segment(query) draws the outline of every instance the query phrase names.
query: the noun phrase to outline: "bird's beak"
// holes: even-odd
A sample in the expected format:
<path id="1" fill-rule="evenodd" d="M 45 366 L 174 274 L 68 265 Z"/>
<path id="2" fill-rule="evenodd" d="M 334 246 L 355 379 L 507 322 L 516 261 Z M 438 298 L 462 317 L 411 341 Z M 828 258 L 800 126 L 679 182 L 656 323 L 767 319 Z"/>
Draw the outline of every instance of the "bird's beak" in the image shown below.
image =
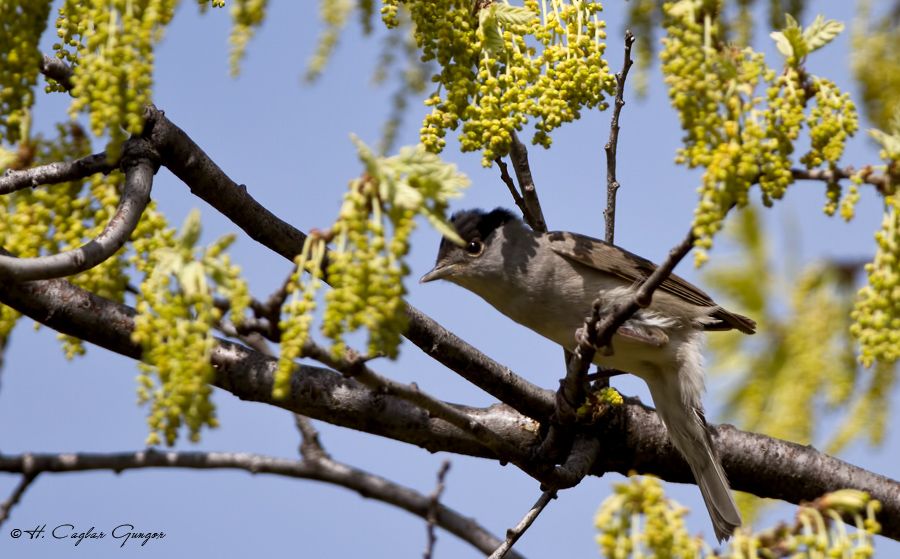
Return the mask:
<path id="1" fill-rule="evenodd" d="M 420 278 L 419 283 L 425 283 L 440 279 L 443 279 L 452 274 L 455 267 L 455 264 L 449 264 L 437 263 L 435 267 Z"/>

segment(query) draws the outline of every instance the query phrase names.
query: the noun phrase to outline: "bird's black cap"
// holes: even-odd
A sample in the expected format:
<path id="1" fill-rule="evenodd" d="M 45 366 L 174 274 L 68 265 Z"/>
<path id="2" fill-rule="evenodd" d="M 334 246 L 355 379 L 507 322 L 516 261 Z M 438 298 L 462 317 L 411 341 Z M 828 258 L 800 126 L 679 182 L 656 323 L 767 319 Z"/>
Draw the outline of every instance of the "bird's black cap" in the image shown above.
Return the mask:
<path id="1" fill-rule="evenodd" d="M 510 221 L 517 219 L 513 213 L 504 208 L 497 208 L 489 212 L 478 209 L 459 211 L 453 214 L 450 220 L 456 231 L 466 244 L 474 240 L 485 241 L 493 231 Z M 437 260 L 439 261 L 455 246 L 453 242 L 445 238 L 441 242 Z"/>

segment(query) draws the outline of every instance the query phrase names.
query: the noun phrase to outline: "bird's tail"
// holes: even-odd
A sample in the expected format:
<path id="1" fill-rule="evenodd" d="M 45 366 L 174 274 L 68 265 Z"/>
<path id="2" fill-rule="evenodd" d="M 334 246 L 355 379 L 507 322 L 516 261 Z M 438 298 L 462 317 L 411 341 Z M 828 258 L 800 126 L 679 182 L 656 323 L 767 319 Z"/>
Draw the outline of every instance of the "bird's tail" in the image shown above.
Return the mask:
<path id="1" fill-rule="evenodd" d="M 657 411 L 667 428 L 671 440 L 687 461 L 699 487 L 709 513 L 718 542 L 729 538 L 742 521 L 729 487 L 726 476 L 714 447 L 703 413 L 701 399 L 703 384 L 703 372 L 700 364 L 699 345 L 686 344 L 696 351 L 696 355 L 680 355 L 677 378 L 672 370 L 662 371 L 651 379 L 647 379 Z"/>

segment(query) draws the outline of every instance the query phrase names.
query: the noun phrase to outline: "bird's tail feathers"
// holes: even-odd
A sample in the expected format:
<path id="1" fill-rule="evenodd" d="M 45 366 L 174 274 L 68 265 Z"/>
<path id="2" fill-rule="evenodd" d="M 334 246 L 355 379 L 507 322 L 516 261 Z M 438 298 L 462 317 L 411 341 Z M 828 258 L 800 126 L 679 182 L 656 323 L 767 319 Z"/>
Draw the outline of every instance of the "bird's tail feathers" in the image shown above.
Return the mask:
<path id="1" fill-rule="evenodd" d="M 699 487 L 712 522 L 717 541 L 721 542 L 729 538 L 737 527 L 741 526 L 741 519 L 723 469 L 714 451 L 708 447 L 708 456 L 701 461 L 688 460 L 692 472 Z"/>
<path id="2" fill-rule="evenodd" d="M 736 528 L 741 525 L 741 518 L 732 495 L 727 479 L 716 452 L 703 414 L 700 393 L 702 389 L 702 371 L 697 360 L 687 359 L 682 362 L 677 376 L 670 370 L 661 372 L 648 382 L 657 411 L 667 428 L 670 438 L 687 462 L 699 487 L 713 524 L 715 535 L 720 542 L 731 536 Z M 700 390 L 695 390 L 699 381 Z"/>

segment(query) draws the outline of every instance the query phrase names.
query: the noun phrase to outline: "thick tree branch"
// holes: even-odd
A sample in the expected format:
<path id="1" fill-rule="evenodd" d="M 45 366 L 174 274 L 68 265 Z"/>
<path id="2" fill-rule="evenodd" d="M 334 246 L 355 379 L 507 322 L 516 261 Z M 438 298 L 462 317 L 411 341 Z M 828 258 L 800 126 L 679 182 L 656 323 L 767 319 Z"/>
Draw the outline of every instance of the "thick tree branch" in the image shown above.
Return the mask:
<path id="1" fill-rule="evenodd" d="M 277 361 L 240 345 L 221 341 L 210 356 L 216 371 L 215 385 L 245 400 L 261 402 L 352 429 L 414 444 L 432 452 L 443 451 L 496 459 L 500 458 L 466 433 L 396 397 L 377 393 L 338 373 L 318 367 L 299 366 L 285 401 L 271 398 Z M 826 455 L 812 448 L 722 426 L 712 429 L 723 464 L 734 489 L 796 503 L 810 501 L 827 492 L 848 487 L 867 491 L 885 506 L 880 518 L 885 536 L 900 540 L 900 483 Z M 54 329 L 136 359 L 140 357 L 140 347 L 131 340 L 134 310 L 92 294 L 61 280 L 45 280 L 20 284 L 0 283 L 0 301 Z M 590 432 L 603 444 L 603 452 L 592 465 L 592 474 L 640 472 L 653 474 L 665 480 L 692 484 L 693 478 L 683 458 L 670 443 L 664 426 L 653 410 L 632 399 L 622 406 L 614 406 Z M 457 407 L 507 440 L 511 446 L 521 449 L 523 461 L 540 439 L 538 424 L 502 404 L 485 408 Z M 552 393 L 546 391 L 545 407 L 552 407 Z"/>
<path id="2" fill-rule="evenodd" d="M 619 130 L 619 119 L 622 108 L 625 104 L 624 97 L 624 88 L 628 73 L 633 63 L 631 56 L 631 51 L 635 38 L 630 29 L 625 31 L 625 40 L 624 60 L 622 70 L 615 75 L 616 81 L 616 89 L 613 113 L 611 118 L 609 139 L 605 146 L 607 165 L 607 195 L 606 208 L 604 212 L 605 224 L 605 240 L 609 243 L 614 243 L 614 237 L 616 206 L 616 195 L 620 186 L 616 176 L 617 149 Z"/>
<path id="3" fill-rule="evenodd" d="M 4 277 L 7 281 L 21 281 L 68 276 L 93 268 L 109 258 L 124 245 L 136 227 L 144 210 L 149 202 L 153 175 L 156 168 L 141 140 L 130 140 L 125 147 L 126 152 L 123 158 L 123 167 L 125 171 L 125 186 L 117 210 L 101 233 L 89 242 L 76 249 L 57 254 L 30 258 L 18 258 L 6 255 L 0 255 L 0 277 Z"/>
<path id="4" fill-rule="evenodd" d="M 44 472 L 52 473 L 104 470 L 111 470 L 117 473 L 127 470 L 154 468 L 227 469 L 244 470 L 253 474 L 271 474 L 294 478 L 316 480 L 352 489 L 364 497 L 388 503 L 427 520 L 430 510 L 435 510 L 434 523 L 487 554 L 501 544 L 500 540 L 471 519 L 442 504 L 433 505 L 430 497 L 381 477 L 323 457 L 315 460 L 293 460 L 246 453 L 190 452 L 160 452 L 152 450 L 130 453 L 98 454 L 85 453 L 71 454 L 46 454 L 0 455 L 0 471 L 21 472 L 27 479 Z"/>
<path id="5" fill-rule="evenodd" d="M 162 112 L 150 106 L 147 118 L 150 140 L 160 153 L 163 164 L 188 186 L 193 193 L 214 207 L 258 242 L 291 261 L 301 251 L 306 235 L 277 217 L 253 198 L 244 186 L 234 182 L 180 129 L 168 120 Z M 478 387 L 530 417 L 540 418 L 549 416 L 553 409 L 546 406 L 545 391 L 525 380 L 476 349 L 414 307 L 407 305 L 408 328 L 405 336 L 427 354 Z"/>
<path id="6" fill-rule="evenodd" d="M 98 153 L 70 162 L 56 162 L 27 169 L 15 170 L 9 168 L 0 178 L 0 195 L 7 194 L 21 189 L 43 185 L 55 184 L 82 179 L 97 173 L 108 174 L 119 166 L 107 160 L 105 153 Z"/>
<path id="7" fill-rule="evenodd" d="M 377 392 L 396 396 L 425 410 L 433 417 L 441 419 L 467 433 L 490 449 L 501 458 L 515 462 L 521 462 L 519 449 L 514 448 L 500 435 L 470 416 L 465 411 L 435 398 L 419 389 L 415 384 L 409 385 L 397 382 L 377 374 L 368 367 L 362 359 L 335 359 L 328 350 L 312 342 L 307 342 L 304 346 L 302 354 L 337 370 L 367 386 Z M 530 471 L 526 465 L 521 465 L 524 471 Z"/>

